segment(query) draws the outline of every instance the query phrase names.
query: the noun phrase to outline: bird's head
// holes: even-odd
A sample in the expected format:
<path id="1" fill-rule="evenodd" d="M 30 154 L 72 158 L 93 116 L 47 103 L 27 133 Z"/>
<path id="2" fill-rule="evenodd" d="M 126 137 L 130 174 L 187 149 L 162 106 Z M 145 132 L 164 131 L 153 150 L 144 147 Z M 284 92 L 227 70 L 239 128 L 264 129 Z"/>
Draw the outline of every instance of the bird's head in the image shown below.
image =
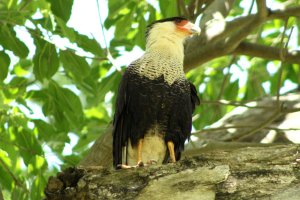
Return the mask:
<path id="1" fill-rule="evenodd" d="M 149 25 L 146 32 L 147 46 L 148 47 L 155 43 L 159 41 L 161 43 L 162 40 L 167 40 L 171 42 L 175 42 L 181 44 L 183 43 L 186 38 L 194 34 L 199 34 L 200 32 L 200 28 L 183 17 L 174 17 L 170 18 L 167 18 L 156 21 Z"/>

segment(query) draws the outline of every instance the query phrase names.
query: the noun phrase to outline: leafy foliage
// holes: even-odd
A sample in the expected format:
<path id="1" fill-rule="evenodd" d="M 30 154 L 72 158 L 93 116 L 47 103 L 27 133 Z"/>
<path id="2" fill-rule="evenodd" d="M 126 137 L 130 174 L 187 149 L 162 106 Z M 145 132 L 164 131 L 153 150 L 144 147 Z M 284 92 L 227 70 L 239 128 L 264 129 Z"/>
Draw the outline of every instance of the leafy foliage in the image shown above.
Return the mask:
<path id="1" fill-rule="evenodd" d="M 82 34 L 67 24 L 72 12 L 73 0 L 45 0 L 33 1 L 1 0 L 0 5 L 0 154 L 0 184 L 5 197 L 12 199 L 41 199 L 47 178 L 60 169 L 52 163 L 54 157 L 62 162 L 62 166 L 76 165 L 89 148 L 90 144 L 97 138 L 111 121 L 114 107 L 115 95 L 122 72 L 114 69 L 106 57 L 108 51 L 94 39 Z M 226 56 L 208 62 L 201 67 L 187 72 L 187 78 L 196 85 L 204 103 L 196 109 L 194 127 L 200 129 L 217 120 L 233 108 L 211 104 L 213 101 L 223 99 L 231 101 L 250 100 L 266 95 L 274 95 L 277 91 L 280 63 L 242 56 L 238 57 Z M 174 16 L 179 14 L 178 7 L 174 2 L 169 0 L 149 1 L 123 0 L 108 0 L 108 16 L 104 22 L 104 28 L 109 29 L 114 28 L 114 39 L 109 42 L 109 53 L 115 58 L 123 53 L 123 46 L 126 51 L 130 51 L 135 47 L 145 48 L 145 32 L 147 24 L 159 18 Z M 262 28 L 253 32 L 249 40 L 255 38 L 259 43 L 267 45 L 281 45 L 278 39 L 282 33 L 281 28 L 285 23 L 278 20 L 267 22 Z M 281 83 L 289 82 L 298 84 L 300 80 L 300 74 L 299 66 L 295 64 L 285 64 Z M 235 17 L 247 11 L 242 1 L 237 1 L 229 17 Z M 79 140 L 73 147 L 71 156 L 63 153 L 65 146 L 70 144 L 72 137 Z M 34 44 L 21 40 L 18 33 L 23 31 L 27 33 Z M 287 33 L 294 24 L 299 33 L 299 19 L 293 19 L 289 21 Z M 58 37 L 67 41 L 64 47 L 55 43 L 52 37 Z M 83 51 L 88 55 L 92 55 L 93 59 L 88 58 L 79 53 Z M 78 47 L 73 49 L 69 48 L 67 44 L 72 44 Z M 184 1 L 187 5 L 191 5 L 192 0 Z"/>

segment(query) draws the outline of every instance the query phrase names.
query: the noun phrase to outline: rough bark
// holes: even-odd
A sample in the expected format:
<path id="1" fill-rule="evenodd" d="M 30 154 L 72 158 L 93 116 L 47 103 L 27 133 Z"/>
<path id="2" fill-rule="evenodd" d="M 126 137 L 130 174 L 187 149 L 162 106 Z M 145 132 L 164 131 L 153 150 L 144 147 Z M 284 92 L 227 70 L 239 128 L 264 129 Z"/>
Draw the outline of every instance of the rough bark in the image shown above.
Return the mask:
<path id="1" fill-rule="evenodd" d="M 108 168 L 112 166 L 112 125 L 109 125 L 106 130 L 95 142 L 91 148 L 88 154 L 80 161 L 79 166 L 84 167 L 94 166 L 98 166 L 107 167 Z"/>
<path id="2" fill-rule="evenodd" d="M 105 168 L 95 168 L 69 169 L 64 172 L 59 174 L 57 178 L 51 178 L 46 189 L 47 199 L 156 199 L 203 199 L 207 200 L 214 199 L 286 199 L 299 199 L 300 193 L 300 154 L 299 155 L 300 145 L 280 145 L 244 144 L 237 144 L 230 146 L 225 143 L 222 145 L 218 144 L 219 148 L 210 149 L 210 145 L 215 146 L 215 144 L 209 144 L 204 148 L 186 152 L 189 156 L 177 163 L 164 165 L 117 171 Z"/>

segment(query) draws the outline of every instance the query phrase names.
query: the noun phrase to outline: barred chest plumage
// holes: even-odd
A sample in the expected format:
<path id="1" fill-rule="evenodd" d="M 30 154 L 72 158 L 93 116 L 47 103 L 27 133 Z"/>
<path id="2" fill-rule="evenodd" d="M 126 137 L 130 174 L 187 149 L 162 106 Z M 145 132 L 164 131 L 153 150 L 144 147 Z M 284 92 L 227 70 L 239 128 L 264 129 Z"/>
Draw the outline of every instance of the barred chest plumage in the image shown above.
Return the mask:
<path id="1" fill-rule="evenodd" d="M 182 56 L 173 56 L 171 57 L 170 55 L 163 53 L 165 52 L 161 50 L 159 51 L 154 51 L 150 53 L 145 53 L 144 56 L 137 60 L 132 63 L 130 67 L 131 68 L 130 70 L 134 71 L 138 74 L 142 76 L 144 76 L 152 80 L 156 79 L 162 76 L 168 85 L 172 85 L 176 80 L 179 81 L 185 80 L 185 75 L 183 69 L 183 60 Z"/>

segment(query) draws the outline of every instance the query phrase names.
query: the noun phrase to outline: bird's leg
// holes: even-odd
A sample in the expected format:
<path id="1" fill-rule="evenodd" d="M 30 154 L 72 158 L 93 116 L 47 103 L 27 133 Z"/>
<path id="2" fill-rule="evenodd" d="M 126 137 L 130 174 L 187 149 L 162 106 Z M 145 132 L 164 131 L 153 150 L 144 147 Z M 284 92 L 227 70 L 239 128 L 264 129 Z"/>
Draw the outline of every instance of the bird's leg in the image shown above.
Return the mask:
<path id="1" fill-rule="evenodd" d="M 140 167 L 144 165 L 142 161 L 142 152 L 143 140 L 145 139 L 141 139 L 138 141 L 137 152 L 137 166 Z"/>
<path id="2" fill-rule="evenodd" d="M 137 148 L 137 164 L 133 166 L 128 165 L 126 164 L 122 164 L 118 165 L 118 169 L 129 169 L 139 167 L 143 167 L 144 165 L 144 163 L 142 161 L 142 151 L 143 143 L 143 139 L 141 139 L 138 141 Z"/>
<path id="3" fill-rule="evenodd" d="M 167 144 L 171 160 L 172 163 L 175 163 L 176 161 L 174 147 L 174 143 L 172 141 L 168 141 Z"/>

